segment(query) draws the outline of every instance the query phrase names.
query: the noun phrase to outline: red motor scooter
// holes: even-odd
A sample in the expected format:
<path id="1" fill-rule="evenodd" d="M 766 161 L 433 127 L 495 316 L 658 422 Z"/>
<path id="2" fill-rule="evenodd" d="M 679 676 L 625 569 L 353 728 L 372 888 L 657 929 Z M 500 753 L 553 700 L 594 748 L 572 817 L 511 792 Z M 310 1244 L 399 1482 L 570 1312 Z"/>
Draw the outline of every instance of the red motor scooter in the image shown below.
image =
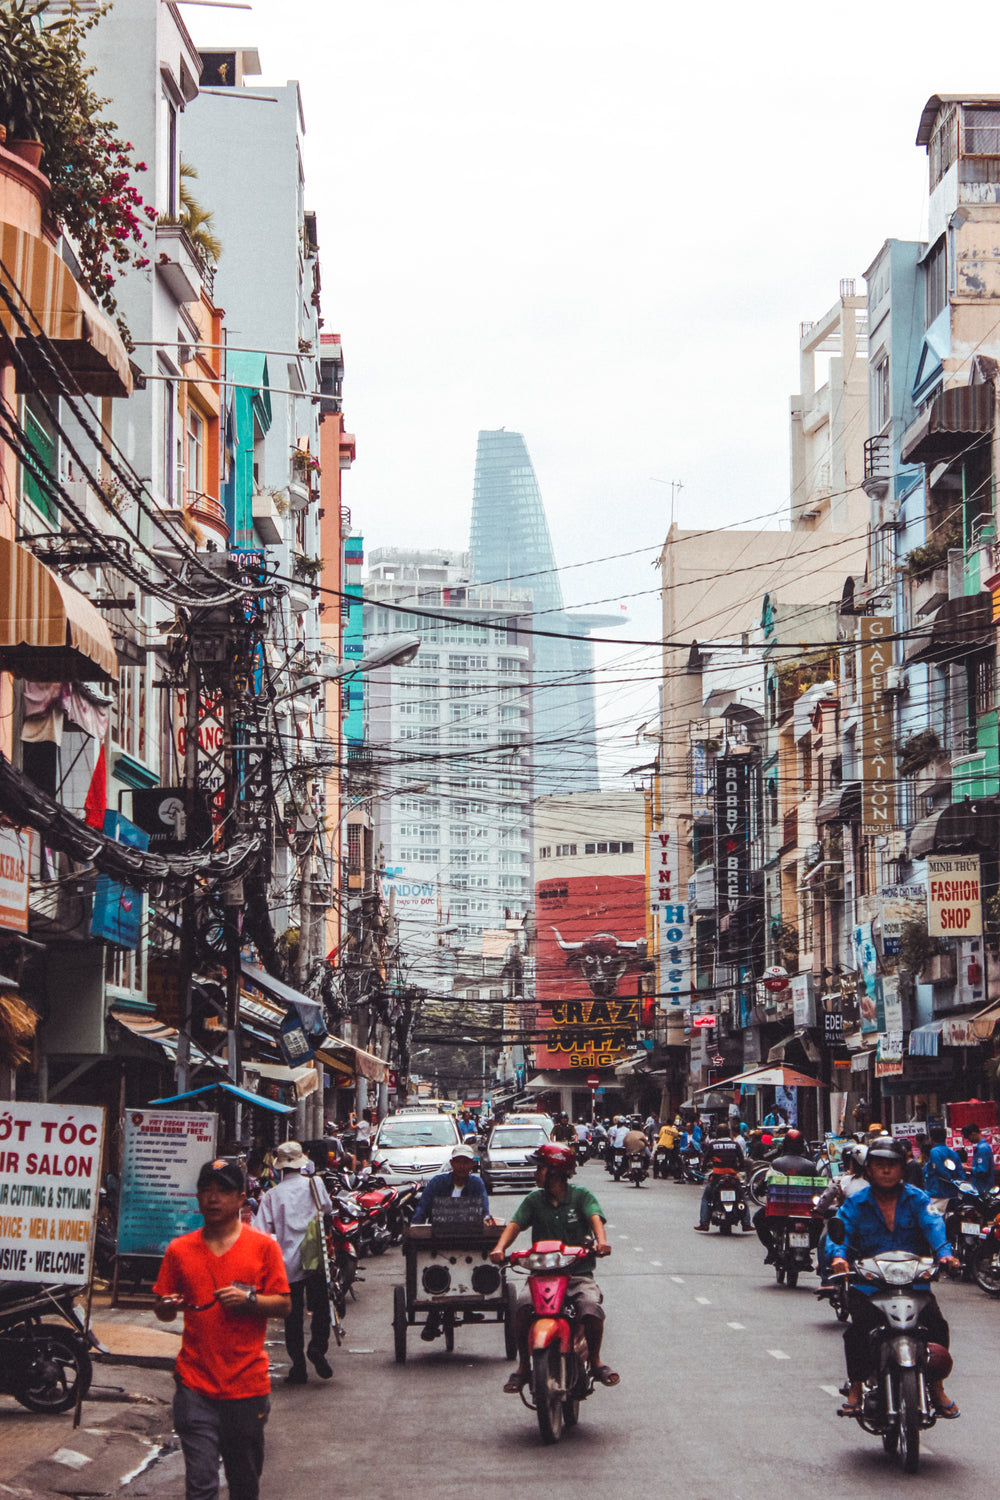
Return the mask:
<path id="1" fill-rule="evenodd" d="M 549 1444 L 559 1441 L 564 1426 L 572 1427 L 578 1422 L 580 1402 L 593 1391 L 593 1379 L 583 1326 L 566 1294 L 577 1263 L 592 1254 L 592 1246 L 567 1246 L 558 1241 L 538 1241 L 525 1251 L 510 1253 L 511 1269 L 527 1274 L 533 1306 L 532 1320 L 527 1337 L 531 1368 L 530 1401 L 524 1390 L 520 1393 L 526 1406 L 536 1411 L 542 1441 Z"/>

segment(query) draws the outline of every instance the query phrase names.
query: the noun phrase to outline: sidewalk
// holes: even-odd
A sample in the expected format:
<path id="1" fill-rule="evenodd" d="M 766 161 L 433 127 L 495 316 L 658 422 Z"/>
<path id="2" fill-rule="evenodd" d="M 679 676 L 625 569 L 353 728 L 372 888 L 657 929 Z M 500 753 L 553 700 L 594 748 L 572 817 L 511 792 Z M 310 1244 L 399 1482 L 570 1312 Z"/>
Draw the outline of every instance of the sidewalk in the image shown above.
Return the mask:
<path id="1" fill-rule="evenodd" d="M 92 1317 L 93 1331 L 110 1352 L 106 1355 L 94 1354 L 93 1384 L 81 1411 L 81 1425 L 74 1431 L 72 1411 L 58 1415 L 31 1414 L 10 1397 L 0 1397 L 0 1495 L 29 1495 L 33 1497 L 114 1494 L 125 1479 L 157 1455 L 171 1431 L 172 1368 L 180 1340 L 181 1324 L 169 1328 L 156 1322 L 151 1308 L 111 1308 L 109 1296 L 95 1296 Z"/>

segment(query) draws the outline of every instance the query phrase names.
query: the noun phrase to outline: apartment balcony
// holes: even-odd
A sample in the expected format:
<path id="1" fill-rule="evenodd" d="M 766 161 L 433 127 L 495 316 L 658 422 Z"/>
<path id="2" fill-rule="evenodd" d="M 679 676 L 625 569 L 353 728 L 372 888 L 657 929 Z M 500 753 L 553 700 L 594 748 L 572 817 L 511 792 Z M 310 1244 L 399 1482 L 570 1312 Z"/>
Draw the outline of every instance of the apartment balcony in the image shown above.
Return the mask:
<path id="1" fill-rule="evenodd" d="M 867 439 L 864 446 L 864 469 L 863 488 L 870 497 L 879 498 L 883 496 L 888 488 L 892 476 L 891 451 L 891 439 L 889 433 L 881 433 Z"/>
<path id="2" fill-rule="evenodd" d="M 948 571 L 947 566 L 941 566 L 925 577 L 913 583 L 911 595 L 911 608 L 914 616 L 926 616 L 940 607 L 949 598 Z"/>
<path id="3" fill-rule="evenodd" d="M 185 510 L 198 527 L 207 533 L 225 549 L 229 544 L 229 529 L 223 504 L 218 498 L 197 490 L 187 490 L 185 497 Z"/>

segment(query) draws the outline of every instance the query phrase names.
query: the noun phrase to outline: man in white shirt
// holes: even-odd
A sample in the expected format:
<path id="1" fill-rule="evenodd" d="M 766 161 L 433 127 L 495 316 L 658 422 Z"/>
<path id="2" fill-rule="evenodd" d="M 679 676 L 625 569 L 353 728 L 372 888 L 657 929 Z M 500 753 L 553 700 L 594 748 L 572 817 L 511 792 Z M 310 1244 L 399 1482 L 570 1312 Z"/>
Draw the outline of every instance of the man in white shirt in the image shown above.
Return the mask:
<path id="1" fill-rule="evenodd" d="M 332 1210 L 332 1202 L 319 1175 L 307 1176 L 305 1170 L 309 1163 L 300 1143 L 288 1140 L 275 1152 L 275 1167 L 282 1172 L 282 1181 L 262 1197 L 256 1222 L 258 1228 L 276 1239 L 282 1252 L 292 1300 L 292 1309 L 284 1324 L 285 1343 L 291 1364 L 285 1383 L 299 1385 L 307 1383 L 306 1352 L 321 1379 L 329 1379 L 333 1372 L 326 1358 L 331 1326 L 329 1295 L 323 1271 L 307 1273 L 302 1266 L 301 1251 L 302 1239 L 311 1220 L 321 1211 L 324 1215 Z M 304 1316 L 307 1305 L 312 1315 L 309 1347 L 305 1349 Z"/>

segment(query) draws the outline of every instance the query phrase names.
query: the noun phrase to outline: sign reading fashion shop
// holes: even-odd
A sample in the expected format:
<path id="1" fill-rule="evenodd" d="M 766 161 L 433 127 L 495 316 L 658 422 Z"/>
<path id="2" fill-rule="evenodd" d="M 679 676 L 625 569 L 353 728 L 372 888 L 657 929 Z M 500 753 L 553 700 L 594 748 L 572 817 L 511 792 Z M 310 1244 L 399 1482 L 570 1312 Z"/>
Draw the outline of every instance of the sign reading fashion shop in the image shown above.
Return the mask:
<path id="1" fill-rule="evenodd" d="M 885 833 L 896 827 L 896 759 L 893 745 L 891 705 L 885 694 L 886 675 L 892 664 L 893 648 L 892 643 L 893 621 L 887 616 L 864 616 L 859 619 L 859 638 L 860 642 L 858 688 L 861 716 L 860 728 L 862 817 L 861 832 L 867 836 Z"/>
<path id="2" fill-rule="evenodd" d="M 0 1102 L 0 1281 L 59 1282 L 77 1286 L 90 1282 L 94 1228 L 98 1206 L 105 1112 L 98 1107 L 11 1102 Z"/>
<path id="3" fill-rule="evenodd" d="M 717 909 L 720 916 L 737 914 L 750 892 L 750 761 L 748 756 L 727 755 L 718 761 L 716 775 L 715 804 L 716 882 Z"/>
<path id="4" fill-rule="evenodd" d="M 982 909 L 980 857 L 966 855 L 944 856 L 933 855 L 927 857 L 927 930 L 931 937 L 977 937 L 982 935 Z"/>

